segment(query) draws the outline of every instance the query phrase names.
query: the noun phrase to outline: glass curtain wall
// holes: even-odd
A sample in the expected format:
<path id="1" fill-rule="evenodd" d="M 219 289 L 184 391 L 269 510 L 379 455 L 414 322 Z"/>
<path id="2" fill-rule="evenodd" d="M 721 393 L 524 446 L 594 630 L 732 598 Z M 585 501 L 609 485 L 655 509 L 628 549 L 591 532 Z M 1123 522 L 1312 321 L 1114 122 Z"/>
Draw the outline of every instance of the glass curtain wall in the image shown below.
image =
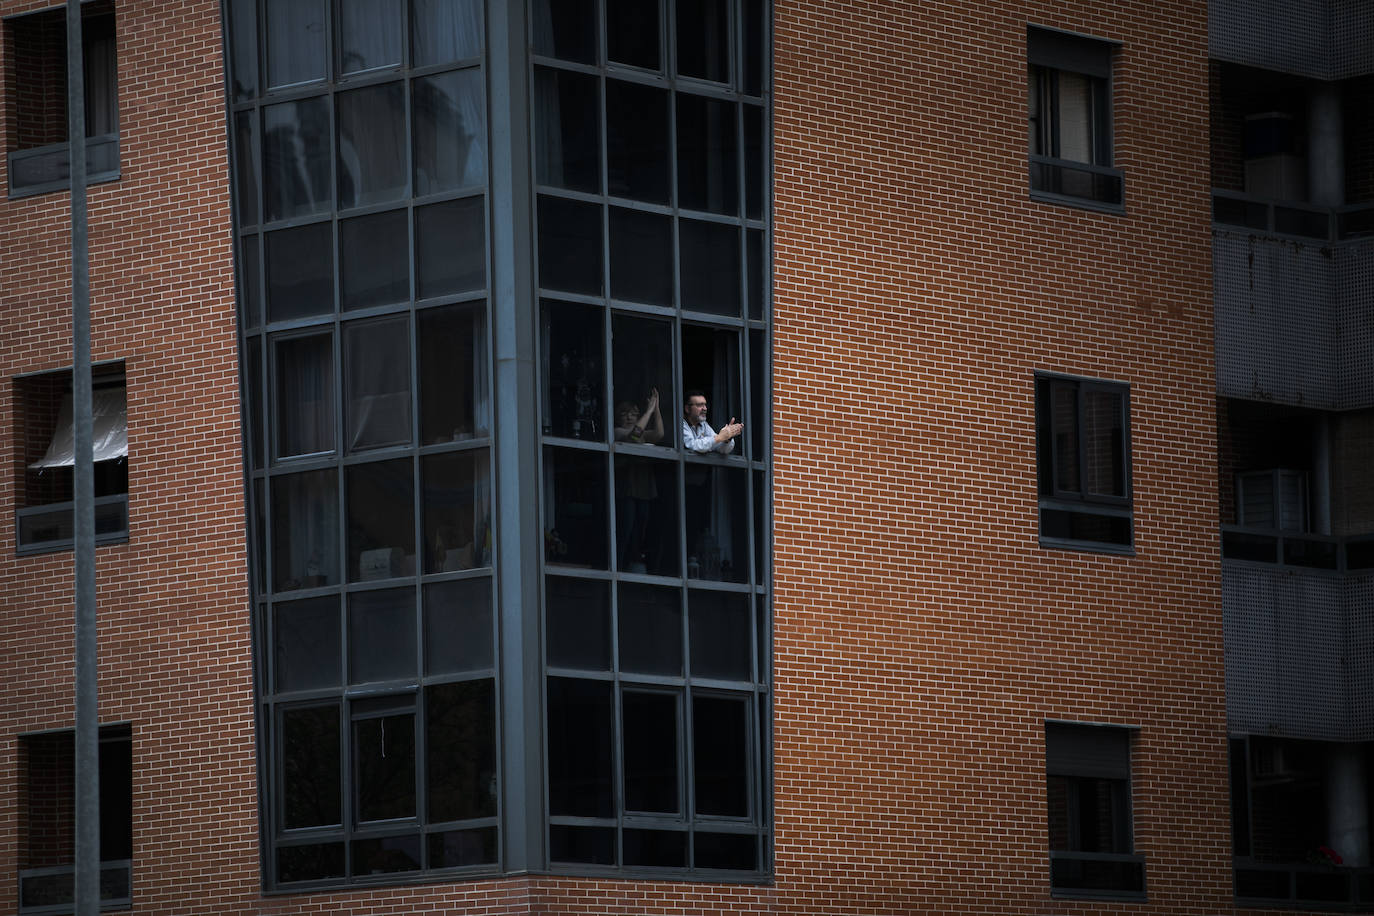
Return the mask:
<path id="1" fill-rule="evenodd" d="M 768 395 L 767 8 L 763 0 L 534 0 L 531 9 L 531 133 L 535 168 L 544 570 L 547 850 L 553 868 L 739 876 L 768 868 L 769 633 L 768 628 Z M 683 405 L 688 395 L 706 399 L 711 428 L 743 423 L 743 434 L 702 451 L 686 448 Z"/>
<path id="2" fill-rule="evenodd" d="M 268 887 L 290 888 L 402 879 L 408 874 L 497 870 L 499 820 L 493 591 L 487 276 L 487 150 L 483 7 L 479 0 L 226 0 L 226 14 L 246 447 L 249 455 L 265 863 Z"/>
<path id="3" fill-rule="evenodd" d="M 768 7 L 766 0 L 532 0 L 516 9 L 476 0 L 225 0 L 256 645 L 265 883 L 281 891 L 523 870 L 755 880 L 770 870 L 769 378 Z M 529 121 L 531 173 L 515 175 L 517 192 L 533 188 L 531 213 L 510 211 L 515 240 L 492 232 L 488 156 L 515 143 L 501 107 L 487 142 L 488 95 Z M 715 448 L 685 449 L 683 401 L 691 394 L 715 430 L 742 432 Z M 493 359 L 513 334 L 534 358 L 521 383 L 493 391 Z M 490 266 L 535 276 L 537 291 L 490 299 Z M 541 433 L 537 468 L 526 469 L 498 421 Z M 498 582 L 495 544 L 527 546 L 519 583 Z M 507 20 L 522 39 L 484 49 L 484 30 Z M 525 792 L 521 757 L 543 765 L 543 793 Z M 511 599 L 526 581 L 542 587 L 537 604 Z M 528 76 L 529 93 L 511 101 L 500 89 Z M 488 72 L 510 47 L 523 47 L 507 71 Z M 492 496 L 498 466 L 505 486 L 500 507 Z M 526 839 L 529 819 L 547 828 Z"/>

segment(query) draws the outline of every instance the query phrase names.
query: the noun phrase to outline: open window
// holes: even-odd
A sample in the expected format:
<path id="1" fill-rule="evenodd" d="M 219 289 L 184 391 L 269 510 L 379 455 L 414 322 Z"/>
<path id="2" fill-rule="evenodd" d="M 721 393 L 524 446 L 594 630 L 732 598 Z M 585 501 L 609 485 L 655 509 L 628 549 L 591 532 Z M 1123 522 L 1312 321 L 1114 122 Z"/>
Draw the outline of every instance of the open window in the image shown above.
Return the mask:
<path id="1" fill-rule="evenodd" d="M 19 904 L 19 914 L 70 913 L 73 901 L 75 866 L 75 767 L 74 736 L 71 730 L 22 736 L 19 740 L 20 757 Z M 132 809 L 132 771 L 131 730 L 127 724 L 100 728 L 98 757 L 100 838 L 100 901 L 102 910 L 127 909 L 131 903 Z"/>
<path id="2" fill-rule="evenodd" d="M 66 71 L 66 9 L 59 7 L 8 19 L 5 23 L 7 107 L 10 127 L 9 178 L 11 198 L 69 187 L 70 165 L 68 142 Z M 119 143 L 116 80 L 115 14 L 113 0 L 96 0 L 83 4 L 82 29 L 86 149 L 88 183 L 119 178 Z"/>
<path id="3" fill-rule="evenodd" d="M 74 440 L 72 376 L 69 370 L 16 378 L 16 439 L 23 448 L 16 542 L 20 553 L 66 548 L 72 546 L 74 530 Z M 115 363 L 92 368 L 92 445 L 94 465 L 95 526 L 97 544 L 123 540 L 128 538 L 128 451 L 125 377 L 122 363 Z"/>
<path id="4" fill-rule="evenodd" d="M 1120 209 L 1123 204 L 1123 175 L 1112 167 L 1111 92 L 1112 43 L 1048 29 L 1028 28 L 1030 185 L 1033 198 L 1095 204 L 1103 208 Z"/>

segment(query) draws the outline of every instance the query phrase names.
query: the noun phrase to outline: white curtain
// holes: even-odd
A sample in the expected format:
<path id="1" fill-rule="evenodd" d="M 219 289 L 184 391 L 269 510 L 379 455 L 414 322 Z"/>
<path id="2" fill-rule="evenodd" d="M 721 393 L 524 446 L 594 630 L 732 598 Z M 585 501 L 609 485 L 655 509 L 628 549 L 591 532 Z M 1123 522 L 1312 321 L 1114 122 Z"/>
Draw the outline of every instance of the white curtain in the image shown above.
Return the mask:
<path id="1" fill-rule="evenodd" d="M 106 461 L 127 457 L 127 419 L 124 387 L 94 390 L 92 394 L 92 448 L 94 461 Z M 31 464 L 29 468 L 38 469 L 74 466 L 75 450 L 72 394 L 65 394 L 60 409 L 57 428 L 43 459 Z"/>

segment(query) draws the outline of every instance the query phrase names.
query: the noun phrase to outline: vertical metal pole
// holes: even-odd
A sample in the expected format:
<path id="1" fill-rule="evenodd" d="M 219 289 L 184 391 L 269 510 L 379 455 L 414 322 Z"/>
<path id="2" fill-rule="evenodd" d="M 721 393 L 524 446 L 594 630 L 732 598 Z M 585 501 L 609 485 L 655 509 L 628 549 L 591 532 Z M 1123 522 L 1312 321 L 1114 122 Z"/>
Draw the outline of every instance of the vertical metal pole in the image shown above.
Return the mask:
<path id="1" fill-rule="evenodd" d="M 67 96 L 71 202 L 74 468 L 75 724 L 76 841 L 75 916 L 95 916 L 99 911 L 99 794 L 97 676 L 92 437 L 92 394 L 89 314 L 89 289 L 84 72 L 80 0 L 67 0 Z"/>

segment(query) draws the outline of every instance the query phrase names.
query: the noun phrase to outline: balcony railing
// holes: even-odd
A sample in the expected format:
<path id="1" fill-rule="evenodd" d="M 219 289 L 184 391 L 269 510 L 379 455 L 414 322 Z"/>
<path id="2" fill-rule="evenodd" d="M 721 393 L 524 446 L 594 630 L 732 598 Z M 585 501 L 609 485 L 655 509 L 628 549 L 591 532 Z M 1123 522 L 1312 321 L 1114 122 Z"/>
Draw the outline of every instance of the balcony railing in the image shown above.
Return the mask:
<path id="1" fill-rule="evenodd" d="M 18 509 L 16 514 L 17 548 L 19 553 L 35 553 L 72 547 L 74 534 L 74 505 L 71 501 Z M 128 538 L 128 502 L 127 493 L 95 498 L 94 505 L 95 543 L 106 543 L 124 540 Z"/>
<path id="2" fill-rule="evenodd" d="M 19 904 L 18 913 L 22 916 L 39 916 L 43 914 L 70 914 L 73 909 L 75 865 L 19 870 Z M 132 902 L 132 867 L 130 859 L 101 862 L 99 880 L 101 910 L 128 909 Z"/>
<path id="3" fill-rule="evenodd" d="M 1336 573 L 1374 569 L 1374 534 L 1340 537 L 1326 536 L 1228 525 L 1222 527 L 1222 556 L 1224 560 L 1237 560 L 1313 570 L 1324 570 Z"/>
<path id="4" fill-rule="evenodd" d="M 1374 868 L 1354 868 L 1300 864 L 1273 864 L 1237 857 L 1234 861 L 1234 890 L 1237 903 L 1243 906 L 1286 907 L 1305 909 L 1344 911 L 1368 911 L 1374 903 Z"/>
<path id="5" fill-rule="evenodd" d="M 1218 189 L 1212 189 L 1214 223 L 1243 228 L 1261 232 L 1329 243 L 1374 238 L 1374 203 L 1363 203 L 1330 208 L 1285 201 L 1277 201 L 1252 195 Z"/>
<path id="6" fill-rule="evenodd" d="M 1030 188 L 1032 195 L 1038 198 L 1119 211 L 1124 208 L 1124 176 L 1122 171 L 1114 168 L 1032 154 L 1030 158 Z"/>

